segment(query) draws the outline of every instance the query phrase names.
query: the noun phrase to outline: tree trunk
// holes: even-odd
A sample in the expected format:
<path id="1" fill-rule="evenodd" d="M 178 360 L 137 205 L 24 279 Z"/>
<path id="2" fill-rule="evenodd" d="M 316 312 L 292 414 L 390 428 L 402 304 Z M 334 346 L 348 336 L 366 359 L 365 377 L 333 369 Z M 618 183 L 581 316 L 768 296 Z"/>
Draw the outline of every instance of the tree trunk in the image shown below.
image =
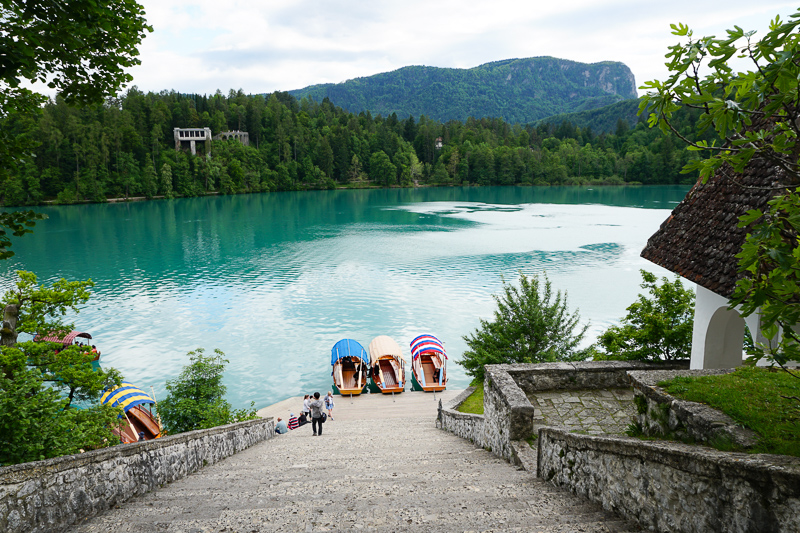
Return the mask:
<path id="1" fill-rule="evenodd" d="M 18 318 L 19 317 L 20 305 L 16 304 L 9 304 L 4 308 L 2 326 L 0 329 L 0 346 L 14 346 L 16 343 L 18 334 L 16 330 Z"/>

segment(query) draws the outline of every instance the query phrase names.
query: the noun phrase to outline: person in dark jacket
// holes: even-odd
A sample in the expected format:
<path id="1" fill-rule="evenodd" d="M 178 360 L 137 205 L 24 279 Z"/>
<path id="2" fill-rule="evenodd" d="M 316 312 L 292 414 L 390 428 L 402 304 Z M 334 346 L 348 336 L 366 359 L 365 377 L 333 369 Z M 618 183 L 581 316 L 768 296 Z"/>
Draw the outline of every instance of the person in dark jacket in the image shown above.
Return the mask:
<path id="1" fill-rule="evenodd" d="M 322 428 L 323 420 L 322 418 L 325 406 L 324 401 L 320 399 L 320 392 L 315 392 L 313 396 L 314 399 L 308 404 L 311 410 L 313 436 L 322 435 Z"/>

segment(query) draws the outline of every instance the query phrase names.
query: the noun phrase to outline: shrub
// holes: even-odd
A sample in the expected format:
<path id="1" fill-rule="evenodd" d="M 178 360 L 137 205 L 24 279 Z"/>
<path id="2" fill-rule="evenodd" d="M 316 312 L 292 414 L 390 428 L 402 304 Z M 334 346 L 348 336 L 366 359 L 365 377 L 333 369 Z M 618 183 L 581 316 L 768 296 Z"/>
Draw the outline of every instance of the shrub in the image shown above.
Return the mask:
<path id="1" fill-rule="evenodd" d="M 166 386 L 169 395 L 158 404 L 158 412 L 168 433 L 174 434 L 199 429 L 203 429 L 257 418 L 253 401 L 248 409 L 234 410 L 224 398 L 226 388 L 222 383 L 225 365 L 229 362 L 219 348 L 214 350 L 215 355 L 205 355 L 202 347 L 188 353 L 191 363 L 185 366 L 177 379 L 167 381 Z"/>

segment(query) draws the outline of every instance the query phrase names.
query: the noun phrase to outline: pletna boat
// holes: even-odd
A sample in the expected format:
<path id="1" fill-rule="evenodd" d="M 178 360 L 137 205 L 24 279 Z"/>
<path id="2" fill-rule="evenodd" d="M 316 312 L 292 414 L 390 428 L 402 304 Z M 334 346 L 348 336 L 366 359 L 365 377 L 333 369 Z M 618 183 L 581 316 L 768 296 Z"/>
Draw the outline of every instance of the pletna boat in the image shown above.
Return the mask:
<path id="1" fill-rule="evenodd" d="M 447 381 L 446 370 L 447 355 L 441 341 L 432 335 L 427 334 L 416 337 L 410 344 L 412 355 L 412 391 L 436 392 L 445 390 Z"/>
<path id="2" fill-rule="evenodd" d="M 344 395 L 360 395 L 366 387 L 369 358 L 363 347 L 356 341 L 352 339 L 342 339 L 335 344 L 331 351 L 331 359 L 333 383 L 333 393 Z"/>
<path id="3" fill-rule="evenodd" d="M 132 443 L 141 440 L 150 440 L 161 437 L 163 433 L 159 418 L 153 413 L 152 406 L 156 403 L 153 398 L 140 389 L 129 383 L 124 382 L 119 386 L 104 392 L 101 398 L 101 403 L 123 408 L 123 413 L 118 427 L 112 428 L 112 432 L 119 437 L 122 443 Z M 146 409 L 145 405 L 150 405 Z"/>
<path id="4" fill-rule="evenodd" d="M 84 345 L 86 350 L 93 353 L 93 361 L 99 360 L 100 356 L 100 352 L 87 342 L 92 339 L 91 333 L 74 330 L 68 333 L 64 332 L 52 332 L 45 335 L 36 335 L 33 340 L 36 342 L 49 342 L 60 343 L 65 348 L 80 341 L 76 339 L 86 339 L 87 341 Z"/>
<path id="5" fill-rule="evenodd" d="M 385 394 L 404 392 L 405 384 L 405 364 L 400 346 L 389 336 L 381 335 L 372 340 L 368 347 L 368 351 L 370 360 L 371 374 L 369 386 L 371 392 L 379 392 Z"/>

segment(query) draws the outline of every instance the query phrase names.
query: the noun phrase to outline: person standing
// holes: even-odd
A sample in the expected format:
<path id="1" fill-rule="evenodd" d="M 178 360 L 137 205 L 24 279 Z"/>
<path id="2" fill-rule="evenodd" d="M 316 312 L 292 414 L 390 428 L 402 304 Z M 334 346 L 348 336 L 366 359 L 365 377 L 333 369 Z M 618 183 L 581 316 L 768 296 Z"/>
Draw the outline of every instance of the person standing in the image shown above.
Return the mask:
<path id="1" fill-rule="evenodd" d="M 332 413 L 333 409 L 335 405 L 332 395 L 331 391 L 327 391 L 329 392 L 325 398 L 325 408 L 327 409 L 328 413 L 328 417 L 332 420 L 334 419 Z"/>
<path id="2" fill-rule="evenodd" d="M 310 401 L 309 406 L 311 410 L 312 424 L 313 436 L 322 435 L 322 426 L 323 422 L 322 418 L 324 409 L 324 401 L 320 399 L 320 392 L 315 392 L 313 396 L 314 400 Z"/>
<path id="3" fill-rule="evenodd" d="M 311 395 L 304 395 L 303 406 L 301 413 L 306 415 L 306 418 L 309 418 L 310 414 L 310 411 L 309 404 L 311 400 Z"/>

